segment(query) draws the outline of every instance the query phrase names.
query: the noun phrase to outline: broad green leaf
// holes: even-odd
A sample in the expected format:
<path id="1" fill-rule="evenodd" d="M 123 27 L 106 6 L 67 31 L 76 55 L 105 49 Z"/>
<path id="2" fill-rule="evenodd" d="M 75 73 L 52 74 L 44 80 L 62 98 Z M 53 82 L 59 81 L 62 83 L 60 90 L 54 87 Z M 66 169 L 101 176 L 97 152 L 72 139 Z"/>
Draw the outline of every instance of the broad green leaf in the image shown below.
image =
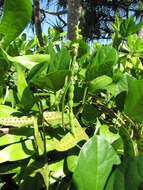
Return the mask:
<path id="1" fill-rule="evenodd" d="M 124 169 L 123 165 L 119 165 L 121 166 L 117 166 L 117 167 L 112 173 L 108 180 L 107 185 L 106 184 L 105 190 L 125 190 L 125 182 L 124 173 Z"/>
<path id="2" fill-rule="evenodd" d="M 65 77 L 69 74 L 69 70 L 60 70 L 52 73 L 50 73 L 46 75 L 41 76 L 37 75 L 33 77 L 33 78 L 29 81 L 33 84 L 38 87 L 42 89 L 49 89 L 55 91 L 57 91 L 63 87 L 65 81 Z"/>
<path id="3" fill-rule="evenodd" d="M 76 147 L 68 151 L 68 156 L 66 158 L 67 167 L 69 171 L 73 173 L 76 167 L 77 163 L 77 162 L 79 151 L 80 150 Z"/>
<path id="4" fill-rule="evenodd" d="M 88 126 L 89 125 L 93 125 L 95 122 L 96 124 L 97 118 L 99 115 L 97 108 L 95 106 L 91 104 L 85 104 L 83 110 L 81 119 L 84 125 Z"/>
<path id="5" fill-rule="evenodd" d="M 137 34 L 133 34 L 133 35 L 128 36 L 127 41 L 129 48 L 129 50 L 133 53 L 140 51 L 143 51 L 143 43 L 141 39 L 141 38 L 138 37 Z"/>
<path id="6" fill-rule="evenodd" d="M 40 63 L 44 63 L 47 64 L 47 68 L 48 68 L 50 60 L 50 56 L 47 54 L 39 54 L 31 55 L 27 55 L 12 57 L 7 54 L 1 47 L 0 50 L 0 51 L 3 56 L 8 63 L 10 62 L 14 63 L 18 63 L 24 67 L 30 70 L 35 66 Z"/>
<path id="7" fill-rule="evenodd" d="M 17 82 L 17 90 L 18 94 L 17 94 L 20 101 L 22 99 L 23 93 L 25 89 L 25 87 L 26 89 L 28 85 L 27 84 L 24 73 L 22 70 L 22 68 L 18 65 L 16 66 L 17 70 L 18 77 Z"/>
<path id="8" fill-rule="evenodd" d="M 36 54 L 34 55 L 26 55 L 14 57 L 10 57 L 9 60 L 13 62 L 16 62 L 20 64 L 26 68 L 30 70 L 31 69 L 36 65 L 39 63 L 47 63 L 47 67 L 48 67 L 50 60 L 50 56 L 47 54 Z"/>
<path id="9" fill-rule="evenodd" d="M 102 136 L 104 138 L 111 144 L 115 141 L 120 138 L 119 134 L 116 134 L 112 132 L 109 130 L 109 126 L 105 125 L 101 125 L 100 128 L 100 133 L 99 131 L 100 136 Z"/>
<path id="10" fill-rule="evenodd" d="M 16 128 L 10 129 L 9 127 L 8 132 L 8 134 L 6 134 L 0 137 L 0 146 L 11 144 L 21 141 L 25 140 L 26 139 L 31 136 L 33 136 L 33 130 L 32 128 L 20 127 L 21 128 Z"/>
<path id="11" fill-rule="evenodd" d="M 20 103 L 19 106 L 26 110 L 28 110 L 33 107 L 35 100 L 34 102 L 34 98 L 32 92 L 29 87 L 26 81 L 24 73 L 22 70 L 22 69 L 18 64 L 16 65 L 18 77 L 17 80 L 17 93 L 18 91 L 17 95 L 19 99 Z"/>
<path id="12" fill-rule="evenodd" d="M 1 137 L 0 138 L 0 146 L 11 144 L 21 141 L 25 140 L 26 139 L 28 138 L 24 136 L 15 135 L 7 134 Z"/>
<path id="13" fill-rule="evenodd" d="M 70 61 L 71 57 L 69 52 L 63 44 L 59 52 L 57 53 L 56 53 L 52 44 L 50 42 L 49 48 L 48 46 L 50 57 L 51 55 L 51 60 L 49 68 L 48 73 L 52 73 L 57 71 L 60 70 L 68 70 L 69 68 Z"/>
<path id="14" fill-rule="evenodd" d="M 109 92 L 115 97 L 121 93 L 123 92 L 127 92 L 128 90 L 128 84 L 127 77 L 123 75 L 119 76 L 119 79 L 117 75 L 119 74 L 118 73 L 117 72 L 115 77 L 115 75 L 113 76 L 117 79 L 115 81 L 113 77 L 113 83 L 112 83 L 105 87 L 105 90 L 106 88 L 108 92 Z"/>
<path id="15" fill-rule="evenodd" d="M 4 5 L 2 17 L 0 25 L 0 35 L 1 33 L 4 37 L 2 38 L 1 45 L 4 47 L 8 46 L 12 40 L 13 40 L 20 35 L 20 34 L 25 28 L 28 22 L 30 21 L 32 12 L 32 5 L 30 0 L 15 0 L 13 1 L 9 0 L 5 0 L 4 3 Z"/>
<path id="16" fill-rule="evenodd" d="M 141 22 L 138 24 L 136 24 L 134 20 L 134 16 L 132 16 L 122 22 L 121 26 L 120 27 L 120 32 L 123 37 L 126 37 L 136 32 L 143 26 L 143 22 Z"/>
<path id="17" fill-rule="evenodd" d="M 8 117 L 12 114 L 18 111 L 16 111 L 16 110 L 9 106 L 5 105 L 0 105 L 0 117 Z"/>
<path id="18" fill-rule="evenodd" d="M 105 47 L 100 48 L 97 52 L 96 56 L 91 64 L 89 64 L 87 72 L 87 79 L 90 81 L 102 75 L 112 76 L 113 65 L 116 64 L 117 60 L 117 54 L 115 49 L 109 46 L 105 46 Z"/>
<path id="19" fill-rule="evenodd" d="M 73 175 L 73 181 L 75 185 L 78 190 L 102 190 L 104 187 L 107 179 L 111 171 L 113 164 L 119 164 L 120 160 L 114 149 L 112 147 L 108 142 L 99 136 L 94 136 L 85 144 L 84 145 L 81 150 L 79 156 L 77 166 Z"/>
<path id="20" fill-rule="evenodd" d="M 137 157 L 130 159 L 129 159 L 124 162 L 119 166 L 117 166 L 117 167 L 112 174 L 109 179 L 106 187 L 105 190 L 124 190 L 128 189 L 133 190 L 142 190 L 143 184 L 143 156 L 137 156 Z"/>
<path id="21" fill-rule="evenodd" d="M 109 77 L 105 75 L 101 75 L 103 76 L 100 76 L 91 81 L 90 80 L 89 87 L 89 92 L 93 94 L 98 90 L 102 89 L 106 89 L 104 88 L 112 83 L 112 78 Z"/>
<path id="22" fill-rule="evenodd" d="M 143 122 L 143 80 L 138 80 L 130 78 L 129 77 L 128 84 L 128 92 L 126 96 L 124 107 L 124 112 L 130 117 L 131 117 L 132 120 L 141 122 L 142 120 Z"/>
<path id="23" fill-rule="evenodd" d="M 143 156 L 138 156 L 133 159 L 129 159 L 128 163 L 127 161 L 126 169 L 124 177 L 125 177 L 125 189 L 137 190 L 141 190 L 143 187 Z"/>
<path id="24" fill-rule="evenodd" d="M 78 142 L 85 140 L 86 142 L 88 139 L 88 137 L 83 128 L 79 125 L 78 121 L 75 120 L 75 132 L 76 136 L 74 137 L 69 131 L 60 141 L 56 140 L 54 146 L 54 148 L 58 151 L 63 152 L 61 151 L 66 151 L 74 147 L 78 144 Z"/>
<path id="25" fill-rule="evenodd" d="M 8 161 L 14 161 L 24 159 L 32 156 L 35 152 L 34 148 L 35 146 L 33 141 L 31 140 L 26 140 L 28 141 L 23 141 L 23 142 L 10 145 L 1 150 L 0 151 L 0 163 L 2 163 Z"/>

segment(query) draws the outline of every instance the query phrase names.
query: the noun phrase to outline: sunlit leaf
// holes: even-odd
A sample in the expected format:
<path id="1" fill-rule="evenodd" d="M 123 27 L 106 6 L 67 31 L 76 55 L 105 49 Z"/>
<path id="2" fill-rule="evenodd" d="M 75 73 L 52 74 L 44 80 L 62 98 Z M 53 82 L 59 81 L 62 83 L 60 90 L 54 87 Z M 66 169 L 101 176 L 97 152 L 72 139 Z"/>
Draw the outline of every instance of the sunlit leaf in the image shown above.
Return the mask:
<path id="1" fill-rule="evenodd" d="M 104 187 L 109 174 L 112 168 L 113 164 L 119 164 L 120 160 L 118 156 L 115 151 L 108 142 L 99 136 L 94 136 L 83 146 L 80 152 L 76 169 L 75 170 L 73 177 L 73 181 L 75 185 L 78 190 L 89 190 L 87 189 L 94 190 L 102 190 Z"/>
<path id="2" fill-rule="evenodd" d="M 13 40 L 20 35 L 20 34 L 25 28 L 27 24 L 30 20 L 32 12 L 32 5 L 30 0 L 15 0 L 13 1 L 9 0 L 5 0 L 4 2 L 4 6 L 3 13 L 0 25 L 0 35 L 1 33 L 4 37 L 2 39 L 1 44 L 4 48 L 5 47 Z"/>

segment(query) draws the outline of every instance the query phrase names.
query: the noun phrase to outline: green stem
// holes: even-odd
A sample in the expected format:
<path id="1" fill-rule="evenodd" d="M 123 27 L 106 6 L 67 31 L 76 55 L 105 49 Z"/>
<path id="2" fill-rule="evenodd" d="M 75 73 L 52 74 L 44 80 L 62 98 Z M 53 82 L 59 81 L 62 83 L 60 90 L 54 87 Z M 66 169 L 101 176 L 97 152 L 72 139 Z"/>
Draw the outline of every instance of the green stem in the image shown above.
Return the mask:
<path id="1" fill-rule="evenodd" d="M 86 86 L 84 90 L 84 92 L 82 102 L 80 107 L 76 115 L 76 118 L 83 110 L 86 99 L 88 90 L 88 86 Z"/>
<path id="2" fill-rule="evenodd" d="M 64 93 L 62 99 L 62 127 L 65 128 L 64 121 L 64 112 L 65 102 L 65 98 L 70 85 L 70 83 L 67 84 L 67 79 L 66 77 L 65 84 L 65 88 Z"/>

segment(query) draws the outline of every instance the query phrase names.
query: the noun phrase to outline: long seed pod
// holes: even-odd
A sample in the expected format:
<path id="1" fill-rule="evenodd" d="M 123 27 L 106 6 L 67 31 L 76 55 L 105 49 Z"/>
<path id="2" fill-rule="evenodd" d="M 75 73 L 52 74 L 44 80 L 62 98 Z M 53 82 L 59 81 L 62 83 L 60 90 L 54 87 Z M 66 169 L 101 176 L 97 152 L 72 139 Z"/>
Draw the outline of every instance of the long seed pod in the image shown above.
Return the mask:
<path id="1" fill-rule="evenodd" d="M 74 52 L 73 60 L 71 66 L 69 80 L 70 85 L 69 88 L 68 97 L 69 113 L 69 122 L 71 131 L 74 136 L 76 136 L 75 133 L 74 118 L 73 110 L 73 106 L 74 90 L 74 75 L 76 60 L 78 52 L 78 44 L 73 44 Z"/>

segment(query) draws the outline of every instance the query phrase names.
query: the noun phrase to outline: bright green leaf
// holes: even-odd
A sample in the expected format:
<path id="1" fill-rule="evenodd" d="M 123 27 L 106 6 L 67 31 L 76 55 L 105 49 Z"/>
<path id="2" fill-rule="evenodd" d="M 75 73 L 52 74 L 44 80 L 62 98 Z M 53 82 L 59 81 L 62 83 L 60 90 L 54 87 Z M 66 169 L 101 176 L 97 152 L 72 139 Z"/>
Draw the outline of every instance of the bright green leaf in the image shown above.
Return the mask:
<path id="1" fill-rule="evenodd" d="M 99 132 L 100 136 L 102 136 L 104 138 L 111 144 L 115 141 L 120 138 L 119 134 L 116 134 L 112 132 L 109 130 L 109 126 L 105 125 L 101 125 L 100 128 L 100 134 Z"/>
<path id="2" fill-rule="evenodd" d="M 124 108 L 124 112 L 135 121 L 139 121 L 139 122 L 143 121 L 143 80 L 138 80 L 130 78 L 129 77 L 128 84 L 128 92 L 126 96 Z"/>
<path id="3" fill-rule="evenodd" d="M 110 174 L 113 164 L 119 164 L 120 160 L 114 149 L 112 147 L 108 142 L 99 136 L 94 136 L 83 146 L 79 155 L 77 166 L 74 173 L 73 177 L 73 181 L 75 185 L 78 190 L 102 190 L 104 187 L 109 174 Z"/>
<path id="4" fill-rule="evenodd" d="M 98 90 L 101 89 L 106 89 L 104 88 L 112 83 L 112 79 L 109 77 L 105 75 L 101 75 L 103 76 L 100 76 L 91 81 L 90 80 L 89 87 L 89 92 L 93 94 L 94 93 Z"/>
<path id="5" fill-rule="evenodd" d="M 15 0 L 13 1 L 9 0 L 5 0 L 4 2 L 4 6 L 3 13 L 0 25 L 0 34 L 4 35 L 1 42 L 2 46 L 5 47 L 13 40 L 20 35 L 20 34 L 25 28 L 28 22 L 30 21 L 32 12 L 32 7 L 31 0 Z"/>

